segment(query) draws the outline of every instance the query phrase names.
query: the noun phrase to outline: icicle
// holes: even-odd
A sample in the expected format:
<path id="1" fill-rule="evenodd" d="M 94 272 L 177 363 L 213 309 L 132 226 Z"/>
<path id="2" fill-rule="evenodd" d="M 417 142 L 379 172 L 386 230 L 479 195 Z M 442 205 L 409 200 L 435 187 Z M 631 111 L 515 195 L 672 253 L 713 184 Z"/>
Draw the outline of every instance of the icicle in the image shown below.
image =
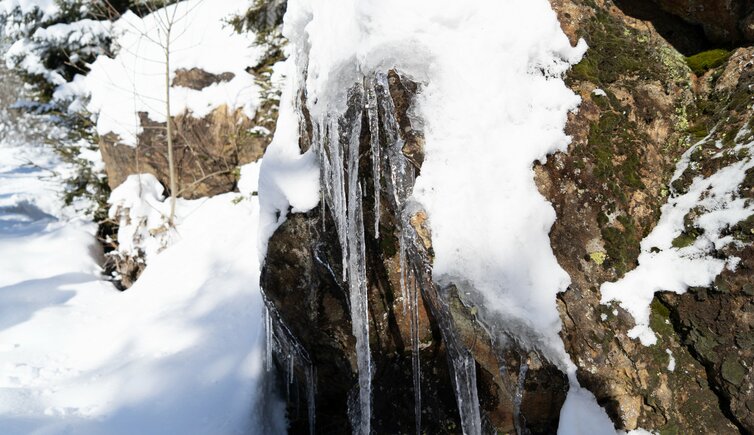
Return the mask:
<path id="1" fill-rule="evenodd" d="M 370 434 L 371 414 L 371 360 L 369 340 L 368 308 L 364 232 L 362 202 L 362 190 L 358 179 L 359 171 L 359 152 L 361 125 L 361 117 L 359 112 L 352 121 L 348 151 L 349 155 L 348 166 L 348 216 L 347 220 L 348 250 L 348 278 L 350 294 L 352 327 L 356 342 L 357 363 L 359 382 L 359 394 L 360 410 L 359 433 L 365 435 Z"/>
<path id="2" fill-rule="evenodd" d="M 323 142 L 319 153 L 322 172 L 322 185 L 324 189 L 324 200 L 329 204 L 341 247 L 342 254 L 342 278 L 345 282 L 347 278 L 347 222 L 346 199 L 344 180 L 344 152 L 339 136 L 339 132 L 337 120 L 328 117 L 322 121 L 319 129 Z"/>
<path id="3" fill-rule="evenodd" d="M 456 392 L 456 397 L 458 404 L 462 427 L 464 435 L 476 435 L 481 434 L 481 421 L 477 388 L 475 360 L 467 351 L 451 356 L 453 366 Z"/>
<path id="4" fill-rule="evenodd" d="M 293 354 L 289 353 L 288 356 L 288 385 L 293 384 Z"/>
<path id="5" fill-rule="evenodd" d="M 421 376 L 420 353 L 418 302 L 419 300 L 419 289 L 415 277 L 412 276 L 411 283 L 412 281 L 411 302 L 410 310 L 411 316 L 410 320 L 412 351 L 412 360 L 413 382 L 414 393 L 415 415 L 415 420 L 416 434 L 421 435 Z"/>
<path id="6" fill-rule="evenodd" d="M 400 279 L 399 284 L 400 284 L 403 312 L 404 316 L 407 312 L 408 295 L 407 288 L 407 279 L 406 250 L 404 234 L 403 230 L 401 227 L 399 237 L 399 257 Z"/>
<path id="7" fill-rule="evenodd" d="M 338 233 L 341 245 L 343 256 L 343 279 L 346 280 L 348 271 L 348 257 L 349 255 L 347 238 L 348 234 L 348 220 L 346 200 L 346 187 L 344 177 L 345 171 L 344 152 L 343 145 L 340 141 L 338 124 L 336 120 L 332 120 L 330 128 L 330 142 L 334 155 L 334 164 L 332 170 L 333 175 L 334 199 L 337 205 L 336 215 L 337 217 Z M 349 188 L 349 194 L 351 194 L 350 187 Z M 360 117 L 358 120 L 360 126 Z"/>
<path id="8" fill-rule="evenodd" d="M 372 157 L 373 177 L 375 227 L 374 225 L 375 239 L 379 238 L 380 211 L 381 207 L 380 201 L 381 185 L 380 137 L 379 132 L 379 117 L 376 91 L 372 80 L 365 80 L 367 83 L 366 87 L 367 105 L 367 113 L 369 121 L 370 141 L 370 145 Z"/>
<path id="9" fill-rule="evenodd" d="M 265 363 L 266 371 L 269 372 L 272 370 L 273 364 L 272 357 L 273 337 L 272 324 L 272 320 L 269 308 L 265 305 L 264 313 L 265 325 L 266 352 L 265 359 Z"/>
<path id="10" fill-rule="evenodd" d="M 412 192 L 414 181 L 414 173 L 412 165 L 403 153 L 404 142 L 400 135 L 400 128 L 395 118 L 395 107 L 389 91 L 388 77 L 384 74 L 377 74 L 375 87 L 377 96 L 380 117 L 384 132 L 384 137 L 387 148 L 387 159 L 389 172 L 387 178 L 391 193 L 392 204 L 396 210 L 401 211 Z"/>
<path id="11" fill-rule="evenodd" d="M 285 366 L 286 392 L 286 401 L 290 401 L 290 386 L 293 381 L 293 377 L 292 360 L 289 352 L 286 356 Z"/>
<path id="12" fill-rule="evenodd" d="M 313 363 L 310 362 L 307 367 L 306 373 L 307 391 L 307 405 L 308 409 L 309 431 L 310 435 L 315 435 L 316 417 L 316 372 Z"/>
<path id="13" fill-rule="evenodd" d="M 326 213 L 328 198 L 327 185 L 329 181 L 329 173 L 325 166 L 329 166 L 323 150 L 324 148 L 322 132 L 323 129 L 321 124 L 316 122 L 312 122 L 312 146 L 319 157 L 320 167 L 322 169 L 320 173 L 320 186 L 325 186 L 321 194 L 320 207 L 321 207 L 322 231 L 325 232 L 326 228 Z"/>
<path id="14" fill-rule="evenodd" d="M 380 115 L 376 120 L 370 113 L 370 130 L 379 130 L 380 120 L 383 127 L 387 154 L 387 167 L 389 171 L 386 178 L 393 207 L 400 218 L 398 227 L 399 239 L 399 250 L 400 284 L 403 312 L 409 316 L 412 351 L 412 370 L 414 389 L 415 415 L 416 431 L 419 435 L 421 431 L 421 374 L 419 340 L 419 288 L 408 264 L 407 248 L 411 237 L 411 228 L 405 208 L 408 199 L 411 195 L 414 183 L 414 169 L 403 153 L 404 142 L 401 137 L 398 124 L 395 117 L 395 107 L 389 91 L 388 77 L 384 74 L 377 74 L 374 81 L 375 85 L 367 91 L 367 97 L 375 100 L 368 105 L 378 107 L 374 115 Z M 378 143 L 372 145 L 373 150 L 372 154 L 373 158 L 380 159 L 379 149 L 379 136 Z M 378 125 L 372 128 L 373 123 Z M 373 97 L 370 91 L 374 92 Z"/>
<path id="15" fill-rule="evenodd" d="M 525 360 L 525 355 L 521 355 L 521 361 L 519 371 L 517 387 L 514 398 L 514 420 L 516 427 L 517 433 L 520 434 L 526 433 L 524 427 L 520 410 L 524 392 L 526 376 L 529 368 L 527 363 Z"/>

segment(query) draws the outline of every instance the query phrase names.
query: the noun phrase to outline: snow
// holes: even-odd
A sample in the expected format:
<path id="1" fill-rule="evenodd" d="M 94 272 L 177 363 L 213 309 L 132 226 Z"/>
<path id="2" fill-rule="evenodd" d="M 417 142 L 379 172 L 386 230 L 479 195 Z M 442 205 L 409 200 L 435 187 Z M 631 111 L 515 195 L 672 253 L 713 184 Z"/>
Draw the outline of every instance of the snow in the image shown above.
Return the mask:
<path id="1" fill-rule="evenodd" d="M 302 154 L 299 148 L 299 116 L 294 103 L 297 93 L 299 79 L 296 74 L 289 74 L 295 58 L 291 57 L 280 66 L 281 74 L 285 76 L 280 104 L 280 109 L 274 137 L 267 149 L 260 167 L 259 188 L 259 199 L 261 208 L 259 246 L 260 259 L 266 255 L 268 241 L 274 232 L 285 220 L 289 211 L 300 213 L 306 212 L 316 207 L 320 200 L 319 169 L 317 157 L 312 149 Z"/>
<path id="2" fill-rule="evenodd" d="M 152 257 L 140 280 L 123 294 L 102 280 L 92 223 L 75 217 L 59 201 L 61 181 L 50 174 L 69 171 L 45 148 L 31 144 L 15 147 L 0 144 L 0 364 L 0 424 L 3 434 L 56 433 L 98 434 L 167 433 L 206 434 L 263 432 L 284 433 L 283 405 L 272 397 L 264 397 L 264 335 L 262 329 L 262 302 L 258 286 L 257 227 L 259 209 L 255 196 L 237 203 L 234 193 L 179 204 L 175 238 L 170 246 Z M 143 186 L 144 200 L 160 208 L 158 189 L 143 175 L 143 184 L 128 182 L 115 192 L 112 199 L 139 197 L 137 189 Z M 144 203 L 135 205 L 145 210 L 150 207 Z M 260 415 L 265 404 L 267 418 Z"/>
<path id="3" fill-rule="evenodd" d="M 754 214 L 754 204 L 738 195 L 738 187 L 744 180 L 747 170 L 754 168 L 754 160 L 747 157 L 720 170 L 707 178 L 697 177 L 691 185 L 687 193 L 670 197 L 668 201 L 661 209 L 661 218 L 650 234 L 642 240 L 638 267 L 628 273 L 618 282 L 602 284 L 602 304 L 616 301 L 633 316 L 636 324 L 628 333 L 629 338 L 638 338 L 645 347 L 657 343 L 657 338 L 649 325 L 650 305 L 656 291 L 667 291 L 682 294 L 691 286 L 709 286 L 725 268 L 734 269 L 737 263 L 737 258 L 722 259 L 716 258 L 713 252 L 735 242 L 732 236 L 724 234 L 726 229 Z M 699 209 L 699 215 L 693 219 L 694 225 L 703 230 L 703 234 L 689 246 L 679 248 L 673 246 L 673 241 L 684 231 L 684 218 L 693 209 Z M 677 179 L 691 163 L 689 157 L 698 144 L 687 152 L 678 165 L 673 180 Z M 754 143 L 737 145 L 733 151 L 754 150 Z"/>
<path id="4" fill-rule="evenodd" d="M 118 53 L 115 58 L 101 56 L 92 64 L 90 73 L 85 76 L 77 75 L 73 82 L 62 86 L 55 92 L 55 99 L 72 101 L 71 110 L 78 110 L 85 105 L 87 110 L 97 115 L 97 132 L 101 135 L 113 133 L 119 136 L 122 143 L 135 146 L 141 129 L 137 113 L 145 112 L 152 121 L 166 122 L 165 96 L 165 57 L 166 33 L 164 29 L 170 17 L 175 17 L 170 40 L 170 81 L 174 79 L 176 70 L 198 68 L 213 74 L 233 73 L 234 77 L 229 81 L 213 84 L 201 90 L 173 86 L 170 90 L 171 113 L 175 115 L 187 111 L 197 118 L 202 118 L 221 105 L 227 105 L 231 110 L 242 109 L 248 117 L 253 118 L 259 101 L 260 90 L 252 75 L 246 72 L 246 68 L 255 64 L 262 53 L 261 47 L 253 45 L 253 35 L 236 33 L 226 21 L 233 15 L 241 14 L 248 6 L 248 2 L 241 0 L 188 0 L 167 7 L 141 18 L 129 11 L 113 24 L 114 43 Z M 83 102 L 89 96 L 88 104 Z"/>
<path id="5" fill-rule="evenodd" d="M 71 271 L 93 274 L 99 270 L 95 260 L 89 255 L 75 255 L 70 246 L 77 245 L 88 251 L 93 245 L 94 226 L 65 213 L 64 219 L 58 219 L 64 206 L 58 195 L 60 184 L 53 171 L 65 175 L 71 170 L 52 157 L 36 148 L 22 145 L 12 147 L 7 145 L 0 145 L 0 260 L 0 299 L 10 294 L 2 289 L 25 282 L 31 275 L 40 280 L 63 275 Z M 23 310 L 12 307 L 2 307 L 3 311 L 7 310 L 6 316 L 23 316 Z M 34 302 L 30 300 L 28 305 L 33 306 Z"/>
<path id="6" fill-rule="evenodd" d="M 553 207 L 539 194 L 533 178 L 532 164 L 557 150 L 564 151 L 570 140 L 563 132 L 568 112 L 576 108 L 580 100 L 565 85 L 559 76 L 584 53 L 585 45 L 571 47 L 547 1 L 521 1 L 503 5 L 496 2 L 481 2 L 475 13 L 456 23 L 445 21 L 431 34 L 436 54 L 433 65 L 436 70 L 422 94 L 421 112 L 426 124 L 426 155 L 421 175 L 416 182 L 414 196 L 428 211 L 435 253 L 433 276 L 441 284 L 458 283 L 481 296 L 481 303 L 506 322 L 511 322 L 515 334 L 527 328 L 536 334 L 525 336 L 527 340 L 541 341 L 544 349 L 557 352 L 559 358 L 566 358 L 559 335 L 560 320 L 555 301 L 557 292 L 566 290 L 570 279 L 557 263 L 550 247 L 549 230 L 555 219 Z M 468 80 L 469 70 L 480 80 Z M 501 56 L 485 55 L 503 51 Z"/>
<path id="7" fill-rule="evenodd" d="M 85 19 L 68 23 L 59 23 L 43 27 L 48 21 L 61 20 L 57 4 L 50 10 L 53 15 L 45 15 L 40 19 L 32 15 L 17 16 L 10 13 L 8 3 L 0 3 L 0 13 L 3 13 L 2 7 L 6 7 L 3 33 L 14 43 L 3 53 L 8 67 L 22 70 L 29 74 L 39 76 L 59 90 L 68 82 L 60 68 L 49 69 L 47 65 L 50 56 L 65 53 L 68 63 L 75 64 L 80 62 L 82 56 L 89 58 L 103 53 L 113 27 L 110 22 Z"/>
<path id="8" fill-rule="evenodd" d="M 670 349 L 665 350 L 669 357 L 669 360 L 667 368 L 670 371 L 674 371 L 676 366 L 676 361 L 672 352 Z"/>
<path id="9" fill-rule="evenodd" d="M 0 4 L 0 10 L 4 13 L 10 13 L 17 10 L 24 14 L 32 12 L 37 9 L 42 13 L 43 17 L 48 18 L 53 16 L 60 12 L 58 1 L 52 0 L 3 0 Z"/>
<path id="10" fill-rule="evenodd" d="M 604 410 L 598 405 L 595 398 L 589 391 L 578 386 L 572 385 L 562 409 L 558 431 L 558 435 L 581 435 L 586 434 L 601 435 L 616 434 L 612 421 L 608 417 Z"/>
<path id="11" fill-rule="evenodd" d="M 147 261 L 166 247 L 170 242 L 173 232 L 167 224 L 169 213 L 169 202 L 165 201 L 164 188 L 152 174 L 136 174 L 130 176 L 117 189 L 113 191 L 108 201 L 111 206 L 108 217 L 119 224 L 117 239 L 119 243 L 118 251 L 127 256 L 138 256 L 140 251 L 144 251 L 144 256 Z"/>
<path id="12" fill-rule="evenodd" d="M 108 36 L 111 30 L 111 24 L 106 21 L 97 21 L 89 19 L 85 19 L 76 22 L 55 24 L 45 28 L 40 28 L 35 31 L 33 38 L 39 40 L 43 40 L 53 42 L 57 45 L 73 44 L 86 45 L 94 43 L 101 39 Z"/>

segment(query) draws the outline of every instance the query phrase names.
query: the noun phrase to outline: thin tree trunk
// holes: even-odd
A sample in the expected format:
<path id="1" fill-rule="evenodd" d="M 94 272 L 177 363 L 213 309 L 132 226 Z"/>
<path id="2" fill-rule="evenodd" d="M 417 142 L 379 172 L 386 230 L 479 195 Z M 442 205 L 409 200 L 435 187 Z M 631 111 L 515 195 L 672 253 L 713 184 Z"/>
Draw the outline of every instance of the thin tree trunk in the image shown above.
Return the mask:
<path id="1" fill-rule="evenodd" d="M 166 120 L 167 128 L 166 128 L 168 152 L 170 195 L 170 213 L 168 221 L 170 227 L 174 225 L 176 202 L 176 197 L 178 190 L 175 169 L 175 165 L 173 147 L 173 134 L 170 101 L 170 42 L 171 30 L 169 25 L 166 33 L 165 56 L 165 75 L 166 97 Z"/>

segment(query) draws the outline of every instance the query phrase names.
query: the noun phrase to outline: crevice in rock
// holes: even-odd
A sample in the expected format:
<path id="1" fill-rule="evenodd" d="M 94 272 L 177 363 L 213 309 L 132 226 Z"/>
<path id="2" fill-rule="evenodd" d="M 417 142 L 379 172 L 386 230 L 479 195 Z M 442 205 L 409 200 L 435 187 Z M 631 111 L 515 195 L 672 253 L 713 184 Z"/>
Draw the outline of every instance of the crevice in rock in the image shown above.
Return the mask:
<path id="1" fill-rule="evenodd" d="M 687 56 L 721 46 L 712 42 L 707 36 L 702 26 L 690 23 L 677 16 L 663 10 L 652 0 L 614 0 L 615 4 L 624 14 L 643 21 L 650 21 L 657 32 L 680 53 Z"/>

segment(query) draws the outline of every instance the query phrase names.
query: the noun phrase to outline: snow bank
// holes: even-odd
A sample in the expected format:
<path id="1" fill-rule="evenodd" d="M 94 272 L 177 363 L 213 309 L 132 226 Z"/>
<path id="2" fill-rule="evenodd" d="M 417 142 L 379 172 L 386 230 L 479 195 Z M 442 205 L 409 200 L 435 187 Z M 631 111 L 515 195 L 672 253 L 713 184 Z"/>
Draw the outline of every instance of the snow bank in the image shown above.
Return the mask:
<path id="1" fill-rule="evenodd" d="M 556 359 L 567 359 L 558 335 L 560 320 L 556 307 L 556 293 L 566 289 L 570 279 L 557 263 L 550 247 L 549 232 L 556 213 L 538 191 L 533 178 L 532 164 L 555 151 L 565 151 L 570 140 L 563 131 L 569 111 L 576 108 L 580 100 L 565 85 L 560 77 L 584 52 L 586 46 L 571 47 L 547 1 L 527 1 L 505 3 L 481 1 L 472 14 L 458 4 L 436 17 L 425 43 L 434 55 L 428 85 L 422 94 L 421 113 L 425 122 L 426 147 L 421 176 L 417 178 L 414 197 L 428 210 L 435 252 L 434 277 L 440 284 L 458 283 L 467 291 L 479 293 L 482 303 L 500 319 L 511 323 L 514 335 L 529 327 L 536 335 L 526 334 L 526 338 L 540 340 L 545 348 L 559 351 Z"/>
<path id="2" fill-rule="evenodd" d="M 737 258 L 722 260 L 714 256 L 712 252 L 735 242 L 732 235 L 724 236 L 724 230 L 754 214 L 754 204 L 738 195 L 738 187 L 744 180 L 747 171 L 754 166 L 754 160 L 747 158 L 722 169 L 707 178 L 697 177 L 686 194 L 671 197 L 661 210 L 662 214 L 657 226 L 641 243 L 639 266 L 615 283 L 604 283 L 601 288 L 603 304 L 616 301 L 633 316 L 637 325 L 628 332 L 629 337 L 638 339 L 646 346 L 655 344 L 657 339 L 649 325 L 650 305 L 656 291 L 667 291 L 683 294 L 690 286 L 709 286 L 725 267 L 736 268 Z M 673 241 L 684 231 L 684 219 L 693 208 L 699 211 L 692 224 L 704 231 L 689 247 L 673 247 Z M 690 163 L 688 156 L 695 150 L 696 146 L 690 149 L 680 161 L 672 181 L 681 176 Z M 735 152 L 743 150 L 754 151 L 754 143 L 737 145 Z"/>
<path id="3" fill-rule="evenodd" d="M 94 224 L 54 214 L 59 183 L 36 179 L 44 169 L 32 170 L 23 165 L 26 154 L 0 147 L 0 249 L 0 393 L 0 424 L 3 434 L 58 433 L 102 434 L 165 433 L 206 434 L 239 433 L 285 433 L 283 404 L 265 393 L 263 360 L 264 342 L 258 260 L 256 256 L 258 207 L 255 197 L 236 202 L 235 194 L 179 203 L 175 238 L 169 247 L 153 255 L 141 278 L 128 292 L 120 293 L 102 279 L 92 252 Z M 132 178 L 115 192 L 114 200 L 135 210 L 160 209 L 160 189 L 150 177 Z M 33 162 L 46 165 L 43 153 Z M 18 200 L 12 203 L 5 199 L 8 192 Z"/>
<path id="4" fill-rule="evenodd" d="M 137 114 L 144 111 L 153 121 L 165 122 L 165 67 L 166 23 L 172 18 L 174 22 L 170 42 L 170 81 L 174 79 L 176 70 L 198 68 L 213 74 L 231 73 L 235 76 L 228 81 L 213 84 L 200 90 L 174 86 L 170 89 L 171 111 L 174 115 L 187 111 L 200 118 L 208 114 L 211 110 L 224 104 L 233 109 L 242 109 L 247 116 L 253 117 L 259 101 L 259 90 L 252 75 L 246 72 L 247 67 L 254 64 L 262 53 L 262 49 L 252 44 L 253 36 L 237 34 L 227 21 L 232 15 L 242 14 L 249 5 L 244 0 L 186 0 L 141 18 L 129 11 L 113 24 L 114 44 L 118 53 L 115 58 L 100 56 L 91 66 L 91 72 L 85 76 L 77 76 L 72 83 L 60 87 L 55 94 L 57 100 L 74 100 L 71 110 L 78 110 L 84 106 L 86 97 L 90 97 L 85 109 L 97 115 L 97 132 L 102 135 L 109 133 L 117 134 L 123 143 L 135 146 L 141 128 Z"/>
<path id="5" fill-rule="evenodd" d="M 603 435 L 616 433 L 612 422 L 604 411 L 597 403 L 595 398 L 589 391 L 578 386 L 572 385 L 562 409 L 558 431 L 558 435 L 582 435 L 586 434 Z"/>
<path id="6" fill-rule="evenodd" d="M 266 254 L 268 241 L 274 232 L 285 220 L 289 211 L 304 212 L 311 210 L 319 203 L 319 169 L 317 157 L 312 150 L 302 154 L 299 148 L 299 116 L 294 101 L 297 94 L 299 76 L 289 73 L 296 58 L 291 57 L 282 65 L 280 73 L 286 76 L 281 97 L 279 115 L 274 136 L 264 155 L 260 169 L 260 176 L 258 185 L 261 210 L 260 220 L 259 251 L 262 260 Z"/>
<path id="7" fill-rule="evenodd" d="M 95 249 L 96 225 L 76 217 L 73 209 L 63 207 L 61 178 L 65 178 L 73 169 L 48 152 L 44 152 L 37 146 L 26 144 L 11 147 L 4 140 L 0 145 L 0 291 L 0 298 L 9 296 L 5 289 L 23 282 L 31 275 L 40 280 L 64 274 L 72 270 L 94 274 L 99 272 L 99 267 L 88 251 Z M 0 301 L 0 319 L 18 316 L 13 305 L 3 307 Z M 87 255 L 77 255 L 83 248 Z M 24 304 L 22 298 L 19 303 Z"/>

